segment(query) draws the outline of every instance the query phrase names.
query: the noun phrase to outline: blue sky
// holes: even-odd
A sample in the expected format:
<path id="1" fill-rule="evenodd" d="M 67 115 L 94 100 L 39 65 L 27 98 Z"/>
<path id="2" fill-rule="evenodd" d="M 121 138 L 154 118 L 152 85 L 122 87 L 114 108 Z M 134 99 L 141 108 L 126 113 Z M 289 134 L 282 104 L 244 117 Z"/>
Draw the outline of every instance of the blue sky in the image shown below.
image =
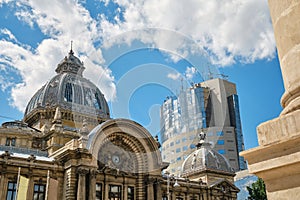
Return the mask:
<path id="1" fill-rule="evenodd" d="M 113 118 L 122 117 L 130 118 L 144 125 L 154 136 L 159 130 L 159 106 L 168 95 L 176 94 L 183 83 L 185 88 L 191 82 L 197 82 L 207 79 L 210 70 L 216 78 L 221 73 L 227 75 L 230 81 L 236 83 L 239 96 L 241 116 L 246 149 L 257 146 L 256 126 L 260 123 L 278 116 L 281 111 L 280 98 L 284 90 L 276 50 L 273 32 L 266 0 L 222 0 L 200 1 L 144 0 L 140 1 L 128 0 L 58 1 L 21 1 L 0 0 L 0 122 L 22 118 L 24 109 L 31 96 L 48 80 L 55 74 L 56 65 L 68 53 L 72 39 L 74 52 L 85 64 L 86 69 L 84 75 L 98 85 L 108 101 Z"/>

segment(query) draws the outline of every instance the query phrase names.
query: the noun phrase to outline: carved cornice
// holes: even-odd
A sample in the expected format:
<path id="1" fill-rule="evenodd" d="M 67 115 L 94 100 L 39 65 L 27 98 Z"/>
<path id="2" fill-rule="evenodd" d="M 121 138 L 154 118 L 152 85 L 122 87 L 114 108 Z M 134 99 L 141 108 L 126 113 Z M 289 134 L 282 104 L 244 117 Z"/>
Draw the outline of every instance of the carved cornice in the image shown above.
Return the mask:
<path id="1" fill-rule="evenodd" d="M 11 157 L 11 153 L 9 151 L 5 151 L 4 153 L 0 155 L 0 157 L 4 159 L 5 160 L 6 160 Z"/>
<path id="2" fill-rule="evenodd" d="M 300 117 L 300 110 L 296 111 L 295 111 L 291 114 L 286 114 L 272 120 L 265 122 L 261 124 L 257 127 L 258 141 L 260 146 L 265 146 L 270 145 L 291 139 L 293 139 L 293 137 L 297 137 L 299 135 L 300 127 L 299 119 Z"/>

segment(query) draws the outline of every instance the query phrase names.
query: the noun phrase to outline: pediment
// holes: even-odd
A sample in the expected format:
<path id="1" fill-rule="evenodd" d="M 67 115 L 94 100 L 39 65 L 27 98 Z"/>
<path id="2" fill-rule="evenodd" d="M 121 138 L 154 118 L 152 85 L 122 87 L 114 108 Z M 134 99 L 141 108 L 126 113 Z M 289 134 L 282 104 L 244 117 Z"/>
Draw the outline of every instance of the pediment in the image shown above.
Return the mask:
<path id="1" fill-rule="evenodd" d="M 240 191 L 239 188 L 237 188 L 234 184 L 229 181 L 225 179 L 220 179 L 222 180 L 219 180 L 211 184 L 209 187 L 216 190 L 224 192 L 238 192 Z"/>

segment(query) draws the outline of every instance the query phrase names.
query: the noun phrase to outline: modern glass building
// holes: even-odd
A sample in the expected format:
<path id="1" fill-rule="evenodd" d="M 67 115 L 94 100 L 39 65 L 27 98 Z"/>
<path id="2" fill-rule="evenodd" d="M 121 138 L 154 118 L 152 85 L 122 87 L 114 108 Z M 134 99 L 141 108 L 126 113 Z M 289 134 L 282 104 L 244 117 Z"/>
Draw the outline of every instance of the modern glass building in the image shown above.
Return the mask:
<path id="1" fill-rule="evenodd" d="M 181 170 L 181 166 L 187 155 L 192 152 L 198 140 L 197 134 L 202 130 L 206 132 L 208 141 L 212 144 L 213 148 L 228 159 L 235 172 L 246 168 L 246 164 L 243 158 L 239 156 L 239 152 L 244 150 L 244 146 L 241 123 L 239 111 L 238 97 L 235 84 L 225 80 L 216 78 L 197 84 L 185 90 L 182 90 L 178 96 L 167 97 L 161 107 L 161 130 L 162 152 L 163 160 L 170 163 L 168 170 L 172 173 L 179 175 Z"/>
<path id="2" fill-rule="evenodd" d="M 170 96 L 166 99 L 161 107 L 161 136 L 162 142 L 181 134 L 181 133 L 195 130 L 199 128 L 206 128 L 206 121 L 205 102 L 204 104 L 205 99 L 204 95 L 207 93 L 207 89 L 203 88 L 199 85 L 195 85 L 195 86 L 185 91 L 181 91 L 178 97 L 174 96 Z"/>
<path id="3" fill-rule="evenodd" d="M 241 122 L 239 109 L 239 105 L 238 96 L 235 94 L 232 95 L 228 97 L 228 101 L 230 116 L 230 120 L 231 126 L 235 127 L 235 130 L 237 142 L 237 148 L 238 152 L 240 152 L 244 150 L 244 142 L 243 138 Z M 238 159 L 240 169 L 247 169 L 245 161 L 243 157 L 239 156 Z"/>

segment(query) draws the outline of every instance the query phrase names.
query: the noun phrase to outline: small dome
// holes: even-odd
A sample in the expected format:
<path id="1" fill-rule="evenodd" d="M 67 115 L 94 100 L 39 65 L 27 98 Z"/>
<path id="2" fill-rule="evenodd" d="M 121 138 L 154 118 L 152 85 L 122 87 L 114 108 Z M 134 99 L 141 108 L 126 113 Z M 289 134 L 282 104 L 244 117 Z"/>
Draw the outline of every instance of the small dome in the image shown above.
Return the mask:
<path id="1" fill-rule="evenodd" d="M 51 108 L 59 107 L 70 112 L 75 112 L 81 114 L 85 116 L 92 116 L 103 119 L 107 119 L 110 118 L 109 110 L 108 105 L 104 96 L 101 92 L 97 87 L 97 86 L 87 79 L 81 76 L 84 69 L 83 63 L 79 59 L 73 55 L 73 51 L 71 50 L 68 56 L 63 59 L 58 65 L 56 69 L 57 75 L 55 76 L 47 83 L 40 89 L 36 92 L 27 105 L 24 116 L 24 122 L 30 121 L 28 124 L 31 124 L 31 120 L 35 114 L 37 110 L 41 110 L 47 108 Z"/>
<path id="2" fill-rule="evenodd" d="M 197 172 L 207 170 L 214 170 L 232 173 L 234 173 L 233 169 L 230 165 L 227 159 L 222 155 L 210 147 L 210 144 L 206 143 L 204 143 L 200 148 L 193 152 L 187 157 L 183 163 L 182 168 L 182 175 L 186 174 L 190 174 L 194 172 Z"/>

